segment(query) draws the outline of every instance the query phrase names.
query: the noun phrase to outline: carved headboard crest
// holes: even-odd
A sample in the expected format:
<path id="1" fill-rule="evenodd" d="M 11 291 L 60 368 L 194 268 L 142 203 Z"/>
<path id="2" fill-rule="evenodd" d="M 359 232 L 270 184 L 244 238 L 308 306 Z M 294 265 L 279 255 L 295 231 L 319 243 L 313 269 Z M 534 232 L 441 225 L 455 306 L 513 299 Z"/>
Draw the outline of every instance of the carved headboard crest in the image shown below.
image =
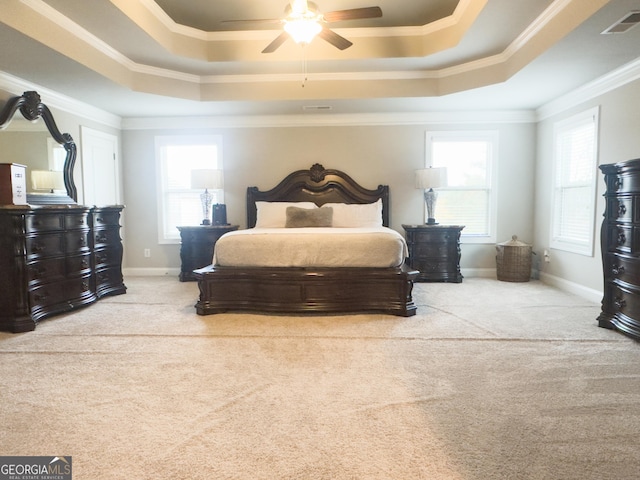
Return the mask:
<path id="1" fill-rule="evenodd" d="M 310 168 L 310 179 L 314 182 L 318 183 L 322 181 L 324 178 L 326 174 L 325 168 L 321 165 L 321 164 L 317 163 Z"/>

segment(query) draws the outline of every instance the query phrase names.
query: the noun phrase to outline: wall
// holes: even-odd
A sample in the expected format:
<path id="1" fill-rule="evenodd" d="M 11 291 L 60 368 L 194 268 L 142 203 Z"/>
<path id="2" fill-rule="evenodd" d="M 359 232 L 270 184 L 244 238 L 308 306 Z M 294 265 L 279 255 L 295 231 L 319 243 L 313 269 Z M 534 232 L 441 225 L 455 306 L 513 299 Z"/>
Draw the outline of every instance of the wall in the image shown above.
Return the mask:
<path id="1" fill-rule="evenodd" d="M 640 81 L 636 81 L 578 104 L 557 114 L 547 117 L 538 124 L 538 155 L 536 163 L 535 222 L 535 247 L 540 251 L 550 246 L 551 190 L 553 150 L 553 127 L 554 123 L 575 114 L 596 106 L 600 106 L 599 147 L 599 164 L 615 163 L 640 157 L 640 111 L 634 106 L 640 96 Z M 602 172 L 598 171 L 596 219 L 594 233 L 596 244 L 593 256 L 586 256 L 550 249 L 551 259 L 550 263 L 544 264 L 542 272 L 549 282 L 568 282 L 592 291 L 591 298 L 599 301 L 603 291 L 602 276 L 601 250 L 598 241 L 602 217 L 604 213 L 604 184 Z"/>
<path id="2" fill-rule="evenodd" d="M 414 188 L 414 170 L 424 167 L 425 133 L 427 129 L 448 130 L 478 129 L 499 131 L 498 190 L 498 241 L 509 240 L 514 233 L 527 242 L 533 239 L 535 136 L 535 123 L 525 123 L 409 125 L 341 126 L 323 126 L 243 128 L 181 128 L 179 119 L 175 119 L 175 129 L 139 128 L 124 130 L 122 140 L 127 227 L 125 242 L 125 267 L 143 273 L 147 269 L 175 270 L 180 267 L 179 245 L 160 245 L 157 241 L 157 218 L 154 137 L 158 135 L 197 134 L 219 134 L 223 136 L 225 183 L 225 199 L 228 221 L 246 227 L 245 194 L 247 186 L 257 186 L 261 189 L 272 188 L 289 173 L 298 169 L 307 169 L 314 163 L 345 171 L 365 187 L 374 188 L 381 184 L 389 184 L 391 194 L 391 227 L 402 233 L 402 224 L 423 222 L 424 204 L 421 191 Z M 495 244 L 485 245 L 462 245 L 462 270 L 491 273 L 495 267 Z M 151 258 L 143 258 L 144 248 L 151 248 Z"/>

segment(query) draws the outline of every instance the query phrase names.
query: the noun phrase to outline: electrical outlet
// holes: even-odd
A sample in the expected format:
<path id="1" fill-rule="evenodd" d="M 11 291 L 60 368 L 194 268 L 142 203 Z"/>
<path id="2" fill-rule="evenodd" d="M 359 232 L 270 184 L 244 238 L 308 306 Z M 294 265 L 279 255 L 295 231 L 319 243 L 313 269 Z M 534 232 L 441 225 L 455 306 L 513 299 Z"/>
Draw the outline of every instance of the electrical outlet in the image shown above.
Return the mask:
<path id="1" fill-rule="evenodd" d="M 149 248 L 145 248 L 144 251 L 144 256 L 145 258 L 149 258 L 151 256 L 151 252 Z"/>
<path id="2" fill-rule="evenodd" d="M 545 249 L 543 253 L 544 261 L 546 263 L 550 263 L 550 258 L 549 251 Z"/>

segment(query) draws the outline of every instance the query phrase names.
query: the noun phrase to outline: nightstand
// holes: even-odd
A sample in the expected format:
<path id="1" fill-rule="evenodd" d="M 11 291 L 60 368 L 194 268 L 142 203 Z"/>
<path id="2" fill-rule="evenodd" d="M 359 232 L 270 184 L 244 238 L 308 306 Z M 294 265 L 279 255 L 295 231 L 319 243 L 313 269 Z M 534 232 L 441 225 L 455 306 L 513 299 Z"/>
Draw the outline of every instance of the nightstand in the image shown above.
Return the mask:
<path id="1" fill-rule="evenodd" d="M 460 269 L 460 235 L 464 226 L 448 225 L 424 225 L 402 225 L 405 231 L 409 254 L 408 262 L 410 267 L 421 272 L 415 281 L 434 282 L 444 282 L 461 283 L 463 278 Z"/>
<path id="2" fill-rule="evenodd" d="M 238 229 L 239 225 L 199 225 L 197 226 L 181 226 L 177 227 L 180 232 L 181 238 L 181 247 L 180 251 L 181 261 L 181 271 L 179 277 L 179 281 L 194 281 L 193 270 L 212 264 L 214 246 L 218 239 L 224 234 Z"/>

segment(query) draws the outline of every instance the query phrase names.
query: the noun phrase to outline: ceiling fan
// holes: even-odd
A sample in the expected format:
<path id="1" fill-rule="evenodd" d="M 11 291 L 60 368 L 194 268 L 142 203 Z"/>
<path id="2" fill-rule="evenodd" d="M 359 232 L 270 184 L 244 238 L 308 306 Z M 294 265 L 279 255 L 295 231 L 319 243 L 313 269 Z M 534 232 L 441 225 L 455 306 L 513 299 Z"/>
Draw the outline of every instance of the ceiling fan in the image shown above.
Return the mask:
<path id="1" fill-rule="evenodd" d="M 339 21 L 378 18 L 382 16 L 382 10 L 377 6 L 343 10 L 321 13 L 315 3 L 305 0 L 293 0 L 285 7 L 285 17 L 281 19 L 231 20 L 224 22 L 263 23 L 279 23 L 283 25 L 284 31 L 265 48 L 261 53 L 271 53 L 277 50 L 290 36 L 296 43 L 309 44 L 316 35 L 342 51 L 351 46 L 352 42 L 329 29 L 326 24 Z"/>

